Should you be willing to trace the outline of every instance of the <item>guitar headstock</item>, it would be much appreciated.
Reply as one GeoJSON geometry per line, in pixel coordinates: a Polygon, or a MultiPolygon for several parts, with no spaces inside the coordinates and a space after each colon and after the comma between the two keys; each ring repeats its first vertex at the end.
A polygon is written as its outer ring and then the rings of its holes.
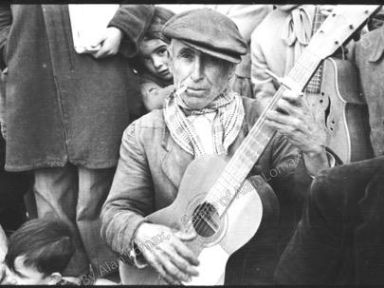
{"type": "Polygon", "coordinates": [[[337,5],[321,26],[313,36],[307,49],[320,58],[323,59],[333,54],[350,36],[354,32],[360,28],[367,18],[382,7],[379,5],[337,5]]]}

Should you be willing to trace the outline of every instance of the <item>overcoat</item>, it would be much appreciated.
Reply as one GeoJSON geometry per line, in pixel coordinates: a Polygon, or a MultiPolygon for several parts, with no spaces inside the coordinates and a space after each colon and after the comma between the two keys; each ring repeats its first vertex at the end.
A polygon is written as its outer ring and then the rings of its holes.
{"type": "Polygon", "coordinates": [[[384,224],[384,214],[382,208],[384,204],[383,192],[384,188],[384,156],[357,162],[325,170],[316,178],[309,195],[309,200],[303,218],[299,223],[293,237],[282,255],[276,271],[276,280],[279,284],[292,285],[384,285],[384,277],[382,270],[384,263],[384,234],[382,228],[384,224]]]}
{"type": "Polygon", "coordinates": [[[130,121],[130,114],[140,102],[138,82],[127,62],[126,56],[133,56],[137,51],[137,44],[153,16],[154,7],[146,5],[122,5],[109,24],[122,30],[124,35],[120,49],[122,53],[98,60],[87,54],[77,54],[74,49],[67,5],[5,5],[0,6],[0,41],[6,67],[5,120],[7,141],[6,162],[5,168],[10,171],[20,171],[48,167],[62,167],[68,162],[91,169],[108,168],[116,165],[118,157],[118,149],[122,133],[130,121]]]}

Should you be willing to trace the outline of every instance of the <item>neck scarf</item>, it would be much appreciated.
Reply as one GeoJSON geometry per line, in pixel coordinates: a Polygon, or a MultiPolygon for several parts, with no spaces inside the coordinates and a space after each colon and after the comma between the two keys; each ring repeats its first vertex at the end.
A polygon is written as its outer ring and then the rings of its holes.
{"type": "Polygon", "coordinates": [[[243,104],[240,96],[236,93],[232,91],[225,91],[217,97],[207,106],[200,110],[189,110],[180,96],[174,93],[166,99],[165,107],[163,110],[165,122],[170,132],[170,135],[179,146],[188,153],[196,157],[200,157],[207,154],[205,151],[201,141],[196,133],[192,124],[186,115],[201,115],[207,113],[216,112],[213,122],[213,142],[215,151],[218,155],[227,154],[229,146],[232,144],[239,134],[245,116],[243,104]]]}

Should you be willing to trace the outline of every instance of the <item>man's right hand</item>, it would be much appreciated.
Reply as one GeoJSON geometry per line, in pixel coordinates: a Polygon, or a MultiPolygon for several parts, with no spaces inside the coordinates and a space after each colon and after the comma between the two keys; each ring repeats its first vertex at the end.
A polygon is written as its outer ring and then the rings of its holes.
{"type": "Polygon", "coordinates": [[[198,274],[196,267],[200,263],[194,254],[182,241],[192,240],[197,234],[187,234],[179,232],[173,233],[171,229],[165,226],[161,225],[146,223],[142,223],[136,231],[134,241],[139,248],[147,262],[162,276],[164,280],[170,284],[180,285],[182,280],[184,282],[189,282],[192,276],[197,276],[198,274]]]}

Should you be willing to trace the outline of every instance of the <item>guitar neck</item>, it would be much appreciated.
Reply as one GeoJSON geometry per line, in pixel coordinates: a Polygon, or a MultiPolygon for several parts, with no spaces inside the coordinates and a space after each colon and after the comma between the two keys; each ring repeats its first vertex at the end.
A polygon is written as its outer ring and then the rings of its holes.
{"type": "MultiPolygon", "coordinates": [[[[315,72],[307,86],[306,85],[305,91],[310,94],[316,94],[320,93],[322,77],[322,65],[319,65],[318,69],[315,72]]],[[[322,24],[325,20],[327,16],[322,12],[320,7],[321,6],[317,5],[315,11],[312,28],[312,35],[314,35],[321,26],[322,24]]]]}

